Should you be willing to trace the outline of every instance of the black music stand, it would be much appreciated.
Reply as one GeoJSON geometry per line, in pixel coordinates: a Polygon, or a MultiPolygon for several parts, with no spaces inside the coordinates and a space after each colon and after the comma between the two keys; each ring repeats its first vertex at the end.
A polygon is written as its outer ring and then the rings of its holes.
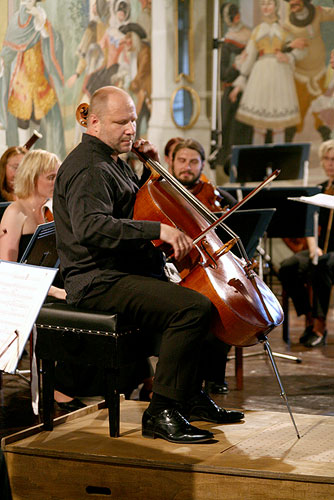
{"type": "MultiPolygon", "coordinates": [[[[250,209],[259,209],[276,208],[275,212],[267,228],[267,234],[268,238],[282,238],[314,236],[314,214],[320,209],[316,206],[302,203],[296,203],[288,198],[292,197],[311,196],[321,192],[321,188],[316,186],[307,187],[301,186],[278,187],[273,186],[263,188],[258,194],[249,200],[245,206],[250,209]]],[[[233,187],[225,187],[223,188],[239,200],[239,192],[244,197],[252,191],[252,188],[243,186],[239,188],[233,187]]]]}
{"type": "MultiPolygon", "coordinates": [[[[54,221],[42,224],[37,227],[24,252],[20,261],[20,263],[38,266],[42,266],[46,267],[55,268],[59,268],[59,260],[56,248],[55,226],[54,221]]],[[[25,374],[30,374],[32,370],[22,370],[16,369],[15,374],[17,375],[29,383],[31,383],[29,379],[25,377],[25,374]]]]}
{"type": "Polygon", "coordinates": [[[237,182],[243,184],[247,182],[261,182],[276,170],[281,170],[278,180],[305,179],[308,175],[308,161],[310,149],[310,143],[285,143],[283,144],[245,145],[237,145],[232,147],[230,178],[230,182],[237,182]]]}
{"type": "Polygon", "coordinates": [[[54,268],[59,267],[59,260],[56,248],[56,243],[55,226],[54,221],[42,224],[37,227],[31,239],[28,244],[20,261],[21,263],[39,266],[54,268]]]}
{"type": "MultiPolygon", "coordinates": [[[[276,210],[268,207],[267,209],[238,210],[230,215],[226,220],[226,225],[240,237],[249,258],[252,258],[258,246],[260,240],[265,233],[276,210]]],[[[222,227],[218,226],[216,231],[221,240],[225,241],[228,236],[227,231],[222,227]]],[[[242,257],[239,250],[234,247],[233,252],[242,257]]],[[[219,212],[217,216],[221,215],[219,212]]]]}

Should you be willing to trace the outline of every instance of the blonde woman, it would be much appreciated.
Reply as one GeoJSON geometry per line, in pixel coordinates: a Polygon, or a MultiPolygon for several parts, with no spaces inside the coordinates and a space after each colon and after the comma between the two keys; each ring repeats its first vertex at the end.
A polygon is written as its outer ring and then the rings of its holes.
{"type": "MultiPolygon", "coordinates": [[[[0,228],[0,259],[11,261],[19,261],[31,237],[38,225],[46,222],[44,208],[45,202],[53,196],[54,183],[60,164],[58,157],[52,153],[39,149],[28,152],[18,167],[14,183],[14,192],[16,200],[7,207],[2,218],[0,228]]],[[[55,400],[61,409],[71,410],[86,406],[80,401],[57,390],[55,390],[55,400]]],[[[72,372],[66,372],[64,366],[57,366],[56,377],[63,391],[68,386],[73,376],[72,372]]],[[[64,289],[50,286],[49,295],[57,299],[66,300],[66,293],[64,289]]]]}
{"type": "MultiPolygon", "coordinates": [[[[42,150],[34,150],[26,154],[18,167],[14,182],[14,193],[16,200],[7,207],[4,213],[1,221],[0,246],[0,259],[10,261],[19,261],[29,241],[38,225],[46,222],[45,215],[43,207],[47,200],[52,197],[55,180],[60,163],[59,159],[55,154],[42,150]]],[[[59,299],[66,299],[65,290],[51,286],[48,294],[59,299]]]]}

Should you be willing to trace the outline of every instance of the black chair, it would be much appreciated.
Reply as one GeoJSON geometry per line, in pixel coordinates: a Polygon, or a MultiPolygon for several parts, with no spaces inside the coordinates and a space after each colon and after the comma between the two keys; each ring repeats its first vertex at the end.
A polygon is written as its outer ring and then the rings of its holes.
{"type": "MultiPolygon", "coordinates": [[[[72,307],[62,301],[43,304],[36,321],[37,334],[36,345],[36,357],[42,363],[43,423],[45,430],[53,430],[54,404],[55,362],[68,362],[74,365],[93,365],[102,367],[104,374],[105,402],[109,412],[109,422],[110,436],[115,437],[119,436],[120,406],[120,383],[119,376],[121,367],[158,353],[159,347],[159,337],[156,345],[142,332],[135,327],[123,324],[118,316],[103,312],[82,310],[72,307]]],[[[59,261],[56,249],[55,230],[54,221],[38,226],[20,262],[35,265],[41,265],[49,267],[58,267],[59,261]]]]}
{"type": "Polygon", "coordinates": [[[119,376],[121,367],[144,357],[146,358],[158,352],[158,346],[154,346],[151,339],[136,327],[125,325],[121,322],[119,316],[104,312],[81,310],[62,303],[51,303],[43,306],[36,321],[37,330],[36,355],[42,361],[43,423],[46,430],[53,430],[54,400],[54,385],[55,363],[59,361],[68,362],[79,365],[97,365],[104,370],[105,403],[109,413],[109,431],[111,437],[119,437],[120,409],[120,403],[119,376]]]}

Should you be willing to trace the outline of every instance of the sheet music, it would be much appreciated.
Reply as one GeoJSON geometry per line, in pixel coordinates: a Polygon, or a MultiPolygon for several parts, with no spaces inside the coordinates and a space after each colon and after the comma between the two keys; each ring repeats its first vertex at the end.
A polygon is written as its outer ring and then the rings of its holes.
{"type": "Polygon", "coordinates": [[[326,194],[320,193],[312,196],[291,197],[287,198],[290,200],[297,201],[314,205],[330,209],[334,209],[334,196],[326,194]]]}
{"type": "Polygon", "coordinates": [[[0,332],[0,369],[10,373],[14,373],[37,316],[58,270],[39,266],[34,266],[12,262],[0,261],[0,315],[1,319],[0,332]]]}

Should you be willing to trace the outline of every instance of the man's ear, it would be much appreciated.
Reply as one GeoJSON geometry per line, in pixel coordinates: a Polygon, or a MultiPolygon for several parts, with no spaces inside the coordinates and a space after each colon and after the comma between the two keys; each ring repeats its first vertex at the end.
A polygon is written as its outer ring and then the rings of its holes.
{"type": "Polygon", "coordinates": [[[100,120],[96,114],[95,113],[91,113],[89,117],[89,125],[94,129],[97,133],[100,127],[100,120]]]}

